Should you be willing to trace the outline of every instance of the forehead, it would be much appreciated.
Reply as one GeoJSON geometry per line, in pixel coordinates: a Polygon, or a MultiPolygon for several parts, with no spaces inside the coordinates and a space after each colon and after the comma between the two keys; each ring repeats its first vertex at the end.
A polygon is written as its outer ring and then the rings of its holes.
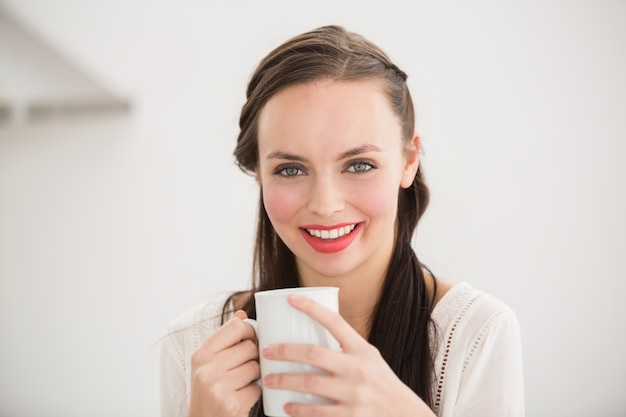
{"type": "Polygon", "coordinates": [[[269,147],[280,146],[296,147],[311,142],[327,145],[354,145],[357,141],[372,142],[388,139],[400,142],[401,130],[399,121],[392,109],[379,81],[374,80],[356,81],[342,81],[322,80],[288,87],[270,98],[260,113],[258,126],[259,150],[269,147]]]}

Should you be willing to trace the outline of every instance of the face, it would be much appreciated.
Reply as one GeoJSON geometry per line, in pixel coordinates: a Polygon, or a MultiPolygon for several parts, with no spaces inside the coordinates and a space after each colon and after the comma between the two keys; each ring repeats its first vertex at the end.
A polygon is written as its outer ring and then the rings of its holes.
{"type": "Polygon", "coordinates": [[[261,187],[266,211],[278,235],[294,254],[301,279],[304,283],[347,276],[359,276],[384,273],[393,249],[399,188],[411,186],[418,166],[417,135],[408,145],[401,139],[401,127],[378,83],[374,81],[317,81],[285,88],[270,99],[260,113],[258,125],[259,164],[257,174],[261,187]]]}

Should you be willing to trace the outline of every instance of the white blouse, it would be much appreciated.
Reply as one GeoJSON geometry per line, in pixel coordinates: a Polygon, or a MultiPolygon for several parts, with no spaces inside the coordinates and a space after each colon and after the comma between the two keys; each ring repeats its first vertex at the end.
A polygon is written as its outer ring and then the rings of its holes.
{"type": "MultiPolygon", "coordinates": [[[[435,326],[433,333],[433,348],[436,352],[435,363],[435,377],[433,389],[434,411],[439,417],[523,417],[525,413],[521,341],[519,325],[515,314],[509,307],[497,299],[462,282],[453,286],[435,306],[432,315],[435,326]]],[[[190,391],[190,363],[192,354],[208,336],[220,326],[222,309],[229,294],[223,294],[194,308],[172,322],[163,343],[161,353],[161,417],[187,417],[190,391]]]]}

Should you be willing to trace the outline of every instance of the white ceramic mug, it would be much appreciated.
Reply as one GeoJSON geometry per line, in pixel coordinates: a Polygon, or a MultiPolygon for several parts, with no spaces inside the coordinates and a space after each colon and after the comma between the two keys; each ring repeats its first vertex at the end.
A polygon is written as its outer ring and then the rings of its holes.
{"type": "MultiPolygon", "coordinates": [[[[313,319],[289,305],[287,301],[287,295],[294,294],[312,299],[329,309],[338,313],[338,287],[299,287],[264,291],[255,293],[256,312],[256,321],[252,319],[245,320],[253,326],[257,335],[259,349],[260,353],[265,346],[282,343],[305,344],[314,344],[338,351],[341,350],[339,344],[330,332],[313,319]]],[[[262,387],[262,392],[264,411],[266,415],[276,417],[287,416],[283,409],[284,405],[289,402],[305,404],[328,404],[333,402],[325,398],[316,395],[285,390],[270,389],[262,387]]],[[[282,373],[317,373],[322,374],[325,372],[310,365],[291,362],[268,360],[260,356],[261,377],[271,374],[282,373]]]]}

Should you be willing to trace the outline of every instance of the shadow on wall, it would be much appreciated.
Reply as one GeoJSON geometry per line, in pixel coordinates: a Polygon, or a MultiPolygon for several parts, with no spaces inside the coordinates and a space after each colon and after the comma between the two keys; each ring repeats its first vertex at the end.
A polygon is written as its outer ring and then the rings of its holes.
{"type": "Polygon", "coordinates": [[[0,4],[0,71],[0,126],[54,118],[113,113],[127,113],[130,109],[130,101],[111,91],[89,74],[13,16],[4,6],[0,4]]]}

